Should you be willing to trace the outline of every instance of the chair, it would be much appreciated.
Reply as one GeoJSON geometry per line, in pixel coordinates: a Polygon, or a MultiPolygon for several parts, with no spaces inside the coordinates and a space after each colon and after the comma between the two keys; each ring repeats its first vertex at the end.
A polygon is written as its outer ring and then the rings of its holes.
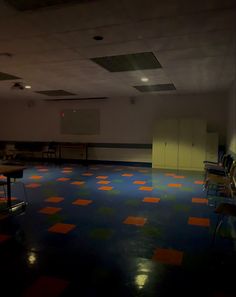
{"type": "Polygon", "coordinates": [[[17,151],[15,147],[15,144],[6,144],[5,147],[3,155],[3,160],[12,160],[16,158],[17,151]]]}
{"type": "MultiPolygon", "coordinates": [[[[18,183],[22,185],[24,194],[24,201],[27,205],[28,203],[28,199],[27,192],[25,186],[25,184],[21,181],[17,180],[23,178],[23,171],[18,171],[20,172],[13,173],[12,172],[10,176],[13,181],[11,181],[11,184],[16,184],[18,183]]],[[[7,185],[7,181],[6,180],[2,180],[1,182],[0,180],[0,186],[3,186],[4,191],[4,195],[7,200],[7,193],[6,189],[7,185]]],[[[18,162],[12,161],[4,161],[3,164],[6,165],[21,165],[23,166],[24,164],[18,162]]]]}
{"type": "Polygon", "coordinates": [[[57,145],[53,142],[52,142],[47,145],[43,147],[42,154],[42,158],[45,159],[45,158],[48,159],[55,158],[56,160],[57,156],[57,145]]]}
{"type": "Polygon", "coordinates": [[[218,214],[218,218],[213,235],[212,244],[213,245],[215,241],[216,235],[219,231],[223,223],[224,217],[236,217],[236,205],[231,203],[220,203],[216,209],[215,208],[215,213],[218,214]]]}
{"type": "Polygon", "coordinates": [[[205,182],[205,187],[207,190],[207,196],[212,189],[217,196],[218,193],[223,194],[225,195],[223,196],[233,197],[234,193],[233,192],[235,186],[236,170],[236,161],[234,161],[231,165],[229,173],[225,175],[220,175],[213,173],[208,174],[207,178],[205,182]]]}

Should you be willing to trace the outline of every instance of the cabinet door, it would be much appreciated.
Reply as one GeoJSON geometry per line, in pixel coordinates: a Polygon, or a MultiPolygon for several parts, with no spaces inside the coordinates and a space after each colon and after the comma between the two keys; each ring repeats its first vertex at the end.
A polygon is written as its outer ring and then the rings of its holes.
{"type": "Polygon", "coordinates": [[[164,121],[159,121],[156,125],[154,129],[153,141],[152,148],[152,167],[155,168],[164,168],[165,166],[165,130],[164,132],[165,125],[164,121]]]}
{"type": "Polygon", "coordinates": [[[177,168],[178,152],[178,121],[173,119],[168,120],[162,120],[158,122],[155,128],[154,133],[153,139],[152,156],[152,168],[177,168]]]}
{"type": "Polygon", "coordinates": [[[177,169],[178,165],[178,133],[178,122],[176,119],[172,119],[170,120],[166,120],[165,125],[165,168],[176,169],[177,169]]]}
{"type": "Polygon", "coordinates": [[[192,122],[192,149],[191,162],[191,166],[193,170],[203,170],[204,166],[203,160],[204,161],[205,160],[206,152],[206,121],[201,119],[193,119],[192,122]]]}
{"type": "Polygon", "coordinates": [[[179,126],[179,149],[178,164],[178,168],[183,169],[190,169],[191,167],[192,153],[192,119],[186,119],[180,119],[179,126]]]}
{"type": "Polygon", "coordinates": [[[201,119],[197,119],[188,118],[184,119],[180,119],[179,130],[179,169],[196,170],[203,170],[203,162],[205,159],[205,154],[206,148],[205,150],[206,138],[206,122],[201,119]]]}

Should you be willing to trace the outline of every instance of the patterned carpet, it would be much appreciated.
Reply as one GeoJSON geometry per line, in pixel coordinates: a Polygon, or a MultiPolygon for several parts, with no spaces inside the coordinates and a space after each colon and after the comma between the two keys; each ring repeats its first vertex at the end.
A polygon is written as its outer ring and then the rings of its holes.
{"type": "MultiPolygon", "coordinates": [[[[214,211],[217,204],[230,199],[216,196],[207,196],[203,190],[203,173],[160,170],[144,167],[97,164],[86,166],[70,164],[64,166],[42,165],[28,166],[21,181],[25,184],[29,203],[24,212],[18,212],[8,215],[2,211],[0,215],[0,235],[1,291],[1,296],[50,297],[83,296],[81,297],[96,296],[172,296],[177,294],[183,296],[236,296],[234,285],[234,273],[236,261],[235,252],[235,218],[225,218],[215,241],[213,236],[218,216],[214,211]]],[[[12,203],[25,199],[22,183],[14,183],[12,187],[12,203]]],[[[0,207],[3,211],[6,204],[3,190],[1,189],[0,207]]]]}

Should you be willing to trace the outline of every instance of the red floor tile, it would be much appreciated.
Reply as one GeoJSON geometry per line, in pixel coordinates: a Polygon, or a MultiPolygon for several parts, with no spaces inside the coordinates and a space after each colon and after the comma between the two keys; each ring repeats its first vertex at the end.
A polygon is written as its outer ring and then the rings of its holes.
{"type": "Polygon", "coordinates": [[[85,184],[85,181],[74,181],[76,182],[72,182],[71,184],[76,185],[81,185],[85,184]]]}
{"type": "Polygon", "coordinates": [[[23,297],[59,297],[66,288],[68,286],[69,282],[65,280],[57,278],[45,276],[42,276],[36,280],[31,287],[28,288],[23,295],[23,297]]]}
{"type": "Polygon", "coordinates": [[[45,200],[47,202],[58,203],[64,200],[64,198],[62,197],[58,197],[54,196],[56,197],[50,197],[45,200]]]}
{"type": "Polygon", "coordinates": [[[37,188],[41,186],[41,184],[37,183],[29,183],[31,184],[27,184],[26,187],[27,188],[37,188]]]}
{"type": "Polygon", "coordinates": [[[110,183],[110,181],[102,180],[100,181],[98,181],[97,184],[105,184],[103,185],[108,184],[110,183]]]}
{"type": "Polygon", "coordinates": [[[178,265],[178,266],[182,264],[183,254],[183,252],[175,250],[168,249],[164,249],[158,248],[155,252],[152,259],[155,261],[160,262],[166,264],[174,265],[178,265]]]}
{"type": "Polygon", "coordinates": [[[192,198],[192,203],[207,204],[208,204],[208,199],[206,198],[192,198]]]}
{"type": "Polygon", "coordinates": [[[123,222],[125,224],[133,225],[138,226],[142,226],[146,223],[147,219],[142,217],[134,217],[130,216],[126,218],[123,222]]]}
{"type": "Polygon", "coordinates": [[[70,178],[63,177],[55,179],[58,181],[64,181],[62,182],[70,180],[70,178]]]}
{"type": "Polygon", "coordinates": [[[193,225],[197,226],[208,227],[210,226],[210,220],[207,218],[191,217],[189,217],[188,222],[189,225],[193,225]]]}
{"type": "Polygon", "coordinates": [[[134,174],[125,173],[121,175],[127,177],[132,177],[133,175],[134,174]]]}
{"type": "Polygon", "coordinates": [[[81,174],[83,176],[93,176],[95,174],[87,172],[86,174],[86,172],[81,174]]]}
{"type": "Polygon", "coordinates": [[[112,190],[114,188],[111,186],[103,186],[98,188],[99,190],[108,191],[112,190]]]}
{"type": "Polygon", "coordinates": [[[149,197],[145,197],[143,200],[143,202],[152,203],[159,203],[160,202],[160,198],[149,197]]]}
{"type": "Polygon", "coordinates": [[[203,185],[204,183],[204,181],[195,181],[194,184],[203,185]]]}
{"type": "Polygon", "coordinates": [[[76,200],[71,204],[85,206],[90,204],[94,201],[90,200],[82,199],[78,199],[76,200]]]}
{"type": "Polygon", "coordinates": [[[50,207],[44,207],[46,208],[42,208],[42,209],[38,211],[41,213],[46,214],[50,214],[48,215],[54,214],[60,211],[62,208],[50,207]]]}
{"type": "Polygon", "coordinates": [[[153,189],[153,187],[147,187],[144,186],[137,188],[142,191],[152,191],[153,189]]]}
{"type": "Polygon", "coordinates": [[[39,169],[37,169],[37,171],[42,172],[48,172],[50,170],[43,168],[39,169]]]}
{"type": "Polygon", "coordinates": [[[56,224],[49,228],[48,230],[49,232],[53,232],[58,233],[65,234],[69,232],[75,228],[76,226],[72,224],[56,223],[56,224]]]}
{"type": "Polygon", "coordinates": [[[146,181],[134,181],[133,184],[137,184],[142,185],[146,184],[146,181]]]}
{"type": "Polygon", "coordinates": [[[182,187],[182,184],[176,183],[172,183],[168,184],[168,187],[175,187],[179,188],[182,187]]]}
{"type": "Polygon", "coordinates": [[[11,237],[11,236],[3,234],[0,234],[0,243],[4,242],[10,239],[11,237]]]}
{"type": "Polygon", "coordinates": [[[36,180],[41,179],[42,179],[42,176],[37,175],[33,175],[28,178],[33,179],[38,179],[36,180]]]}

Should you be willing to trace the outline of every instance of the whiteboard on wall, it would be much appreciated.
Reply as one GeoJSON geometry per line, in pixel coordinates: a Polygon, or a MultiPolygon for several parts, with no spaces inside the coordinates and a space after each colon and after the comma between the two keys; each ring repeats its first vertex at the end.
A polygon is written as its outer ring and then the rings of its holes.
{"type": "Polygon", "coordinates": [[[60,122],[60,132],[61,134],[92,135],[96,135],[100,133],[100,113],[98,109],[66,109],[61,111],[60,122]]]}

